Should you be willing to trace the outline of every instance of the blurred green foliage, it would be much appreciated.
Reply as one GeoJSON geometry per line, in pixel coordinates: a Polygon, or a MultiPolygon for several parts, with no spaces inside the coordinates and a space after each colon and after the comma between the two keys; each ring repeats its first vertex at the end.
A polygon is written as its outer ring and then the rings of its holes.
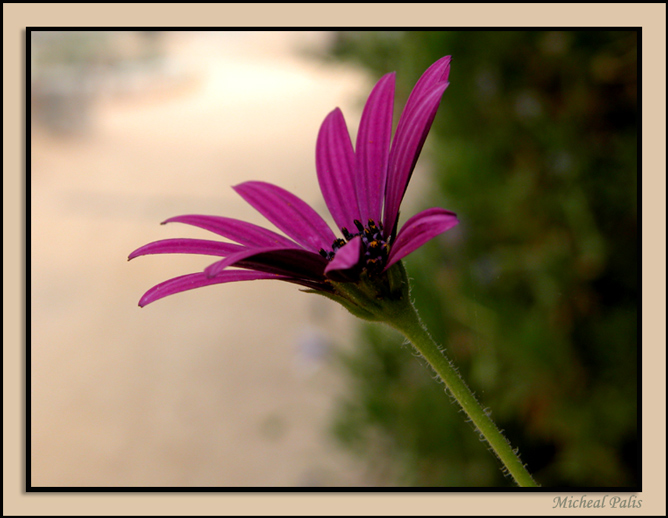
{"type": "MultiPolygon", "coordinates": [[[[421,201],[423,208],[437,205],[457,212],[461,225],[432,241],[405,261],[418,310],[431,332],[447,352],[543,487],[633,487],[639,485],[637,380],[638,329],[637,152],[637,34],[632,31],[490,31],[338,32],[328,56],[367,67],[372,78],[397,70],[397,108],[401,108],[414,83],[427,66],[445,54],[453,55],[451,78],[416,174],[429,174],[434,184],[421,201]]],[[[347,395],[340,401],[334,427],[337,436],[350,450],[367,461],[374,484],[381,486],[513,486],[496,460],[423,363],[398,335],[378,326],[366,326],[359,344],[340,359],[349,381],[347,395]]]]}

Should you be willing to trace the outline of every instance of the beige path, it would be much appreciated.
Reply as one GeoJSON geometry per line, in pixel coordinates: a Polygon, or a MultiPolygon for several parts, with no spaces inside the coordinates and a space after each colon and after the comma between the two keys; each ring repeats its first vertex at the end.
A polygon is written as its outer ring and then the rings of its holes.
{"type": "Polygon", "coordinates": [[[295,192],[325,214],[314,171],[314,147],[318,126],[329,110],[341,105],[352,124],[359,119],[357,100],[371,85],[357,72],[304,59],[292,52],[295,46],[318,45],[322,35],[180,33],[166,38],[170,58],[162,84],[129,69],[122,83],[107,86],[106,99],[95,105],[91,127],[80,136],[60,137],[33,126],[31,193],[32,483],[36,486],[172,486],[234,486],[363,485],[363,475],[354,461],[337,450],[325,432],[332,404],[340,383],[328,361],[328,347],[345,347],[356,321],[336,305],[286,284],[262,281],[211,287],[171,297],[139,310],[137,300],[147,288],[169,277],[200,270],[210,259],[187,256],[152,256],[126,262],[128,252],[150,241],[170,237],[206,237],[208,233],[182,225],[158,225],[169,216],[191,212],[229,215],[265,224],[229,187],[250,178],[275,182],[295,192]]]}

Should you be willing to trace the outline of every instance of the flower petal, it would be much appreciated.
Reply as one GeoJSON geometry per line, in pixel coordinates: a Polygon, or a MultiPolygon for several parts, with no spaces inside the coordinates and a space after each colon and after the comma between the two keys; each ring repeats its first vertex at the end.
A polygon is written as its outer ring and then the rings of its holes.
{"type": "Polygon", "coordinates": [[[458,220],[455,213],[439,208],[432,208],[421,212],[409,219],[403,226],[392,246],[385,269],[411,253],[436,236],[448,230],[458,224],[458,220]]]}
{"type": "Polygon", "coordinates": [[[344,117],[340,109],[336,107],[325,119],[320,128],[316,145],[316,168],[320,188],[328,208],[338,227],[354,228],[353,219],[360,219],[360,215],[355,194],[355,155],[344,117]]]}
{"type": "Polygon", "coordinates": [[[286,234],[308,249],[316,252],[321,249],[329,250],[336,237],[325,221],[318,214],[315,210],[292,193],[270,183],[254,181],[244,183],[233,187],[246,201],[286,234]]]}
{"type": "Polygon", "coordinates": [[[327,265],[324,271],[327,274],[336,270],[347,270],[356,266],[359,262],[361,251],[361,238],[357,236],[338,250],[334,258],[327,265]]]}
{"type": "Polygon", "coordinates": [[[298,245],[288,238],[270,230],[247,222],[231,218],[217,216],[197,215],[183,215],[170,218],[162,222],[162,224],[173,222],[178,222],[191,225],[205,229],[232,240],[243,245],[254,247],[278,246],[291,247],[298,247],[298,245]]]}
{"type": "Polygon", "coordinates": [[[405,110],[398,125],[390,154],[388,169],[388,178],[385,196],[385,208],[383,224],[388,237],[394,234],[400,205],[416,163],[437,111],[443,93],[448,85],[447,81],[434,86],[417,101],[410,111],[405,110]]]}
{"type": "Polygon", "coordinates": [[[212,264],[203,271],[210,277],[218,275],[228,267],[232,266],[300,278],[316,280],[324,280],[323,272],[327,262],[321,255],[301,249],[258,248],[256,249],[246,249],[230,255],[224,259],[212,264]]]}
{"type": "Polygon", "coordinates": [[[357,198],[361,220],[365,225],[371,218],[376,224],[380,222],[382,207],[383,197],[387,175],[387,168],[392,129],[395,82],[395,72],[383,76],[377,83],[369,96],[364,108],[361,118],[356,145],[357,172],[356,181],[357,198]]]}
{"type": "Polygon", "coordinates": [[[134,251],[129,255],[128,260],[132,259],[139,256],[154,254],[181,253],[220,256],[224,257],[229,255],[246,249],[246,247],[240,245],[229,243],[197,239],[178,238],[176,239],[168,239],[156,241],[143,246],[134,251]]]}
{"type": "Polygon", "coordinates": [[[170,295],[210,285],[232,282],[263,279],[281,279],[281,277],[273,274],[254,271],[240,270],[231,270],[223,272],[217,276],[212,278],[201,272],[185,275],[167,280],[149,289],[141,298],[138,306],[143,307],[150,303],[170,295]]]}
{"type": "Polygon", "coordinates": [[[413,110],[415,105],[425,93],[429,92],[433,86],[439,83],[448,81],[450,70],[451,56],[446,56],[441,58],[428,67],[416,83],[410,94],[405,106],[403,112],[407,114],[413,110]]]}
{"type": "Polygon", "coordinates": [[[282,249],[265,252],[262,252],[235,263],[235,267],[247,268],[270,273],[275,273],[285,275],[297,280],[307,280],[321,282],[325,280],[324,271],[327,261],[321,255],[303,250],[291,249],[282,249]]]}

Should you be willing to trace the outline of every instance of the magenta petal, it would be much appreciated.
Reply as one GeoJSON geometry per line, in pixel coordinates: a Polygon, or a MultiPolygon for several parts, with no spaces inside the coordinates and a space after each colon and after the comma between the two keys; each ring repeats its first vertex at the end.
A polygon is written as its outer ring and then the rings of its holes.
{"type": "Polygon", "coordinates": [[[353,223],[354,219],[360,219],[355,190],[355,155],[343,114],[340,109],[336,107],[324,120],[319,131],[316,147],[316,168],[320,188],[328,208],[338,227],[355,228],[353,223]]]}
{"type": "Polygon", "coordinates": [[[347,270],[355,266],[359,263],[362,243],[361,244],[361,237],[357,236],[337,251],[335,257],[326,267],[324,271],[326,274],[334,270],[347,270]]]}
{"type": "Polygon", "coordinates": [[[214,263],[205,269],[205,273],[211,277],[218,275],[228,267],[232,266],[306,279],[320,280],[324,279],[323,272],[327,261],[321,255],[301,249],[257,248],[259,249],[247,249],[231,255],[220,261],[214,263]]]}
{"type": "Polygon", "coordinates": [[[399,123],[390,154],[388,169],[388,179],[385,197],[385,208],[383,224],[387,235],[391,235],[395,227],[400,205],[416,163],[437,111],[443,93],[447,87],[448,83],[439,83],[415,103],[414,107],[408,114],[405,110],[399,123]]]}
{"type": "Polygon", "coordinates": [[[383,197],[387,174],[387,167],[391,138],[394,102],[395,76],[394,71],[380,79],[372,91],[367,101],[362,114],[358,133],[356,147],[357,169],[356,184],[357,198],[362,222],[366,224],[370,218],[376,222],[380,222],[383,197]]]}
{"type": "Polygon", "coordinates": [[[204,271],[209,277],[213,277],[221,273],[228,267],[234,265],[238,262],[258,254],[271,251],[278,250],[277,248],[247,248],[230,255],[229,255],[224,259],[210,265],[204,271]]]}
{"type": "Polygon", "coordinates": [[[195,226],[210,231],[244,245],[254,247],[279,246],[288,247],[297,247],[299,246],[291,240],[277,233],[259,226],[243,221],[231,218],[218,216],[196,215],[183,215],[170,218],[162,222],[162,224],[173,222],[178,222],[195,226]]]}
{"type": "Polygon", "coordinates": [[[421,76],[413,88],[404,108],[403,113],[408,114],[413,110],[415,105],[420,99],[426,93],[436,84],[448,81],[450,70],[451,56],[445,56],[432,64],[421,76]]]}
{"type": "Polygon", "coordinates": [[[225,257],[229,255],[246,249],[247,248],[236,244],[206,240],[181,238],[167,239],[150,243],[141,247],[129,254],[128,261],[139,256],[154,254],[181,253],[209,255],[225,257]]]}
{"type": "Polygon", "coordinates": [[[458,224],[458,220],[455,213],[439,208],[432,208],[421,212],[410,218],[403,226],[401,230],[398,234],[392,246],[385,269],[411,253],[436,236],[448,230],[458,224]]]}
{"type": "Polygon", "coordinates": [[[252,206],[287,235],[310,250],[317,252],[321,249],[329,250],[336,237],[325,221],[318,214],[315,210],[292,193],[272,184],[264,182],[253,181],[243,183],[234,187],[235,191],[239,194],[252,206]]]}
{"type": "Polygon", "coordinates": [[[197,273],[189,274],[167,280],[149,289],[142,297],[139,302],[139,306],[143,307],[150,303],[170,295],[210,285],[232,282],[263,279],[281,279],[281,277],[273,274],[253,271],[241,270],[231,270],[223,272],[219,275],[213,278],[208,277],[205,273],[197,273]]]}
{"type": "Polygon", "coordinates": [[[296,282],[305,281],[315,281],[319,283],[325,280],[323,271],[328,261],[319,254],[312,253],[305,250],[289,249],[282,249],[259,253],[243,260],[239,260],[234,266],[259,271],[284,275],[292,279],[296,282]]]}

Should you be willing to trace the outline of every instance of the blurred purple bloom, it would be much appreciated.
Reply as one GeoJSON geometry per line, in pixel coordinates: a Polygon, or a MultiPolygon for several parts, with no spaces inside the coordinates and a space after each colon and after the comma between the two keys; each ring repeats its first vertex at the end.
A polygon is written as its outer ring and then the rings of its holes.
{"type": "Polygon", "coordinates": [[[219,216],[187,215],[170,218],[162,223],[179,222],[209,230],[235,243],[194,239],[167,239],[147,244],[131,253],[129,259],[148,254],[173,253],[205,254],[222,258],[201,272],[170,279],[148,290],[138,304],[143,306],[168,295],[213,284],[258,279],[277,279],[297,284],[324,293],[334,293],[334,282],[358,282],[362,273],[371,278],[381,277],[393,265],[431,239],[456,225],[458,221],[454,213],[440,208],[428,209],[411,217],[397,233],[399,208],[416,163],[448,83],[451,56],[445,56],[429,67],[417,82],[407,101],[392,139],[395,73],[386,74],[374,87],[363,110],[355,150],[352,144],[342,112],[337,108],[326,117],[319,131],[316,148],[316,170],[322,194],[341,235],[337,236],[313,208],[291,193],[275,185],[257,181],[246,182],[234,187],[235,191],[288,237],[244,221],[219,216]]]}

